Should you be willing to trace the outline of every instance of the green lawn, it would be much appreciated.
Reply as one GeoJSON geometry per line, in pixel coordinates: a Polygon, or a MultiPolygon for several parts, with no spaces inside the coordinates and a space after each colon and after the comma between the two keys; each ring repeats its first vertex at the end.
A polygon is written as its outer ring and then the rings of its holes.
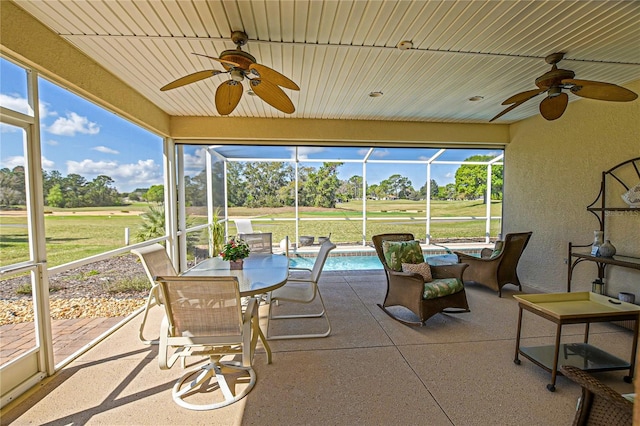
{"type": "MultiPolygon", "coordinates": [[[[59,265],[121,247],[125,241],[125,227],[130,229],[130,243],[136,242],[135,235],[143,220],[136,214],[147,209],[146,202],[127,206],[107,208],[59,209],[47,209],[45,220],[48,267],[59,265]],[[98,211],[108,213],[104,215],[93,214],[98,211]]],[[[340,243],[351,243],[360,244],[362,240],[362,201],[339,204],[335,209],[304,208],[300,210],[301,221],[299,227],[300,234],[317,237],[331,235],[333,241],[340,243]]],[[[372,219],[387,219],[385,220],[368,220],[366,240],[370,241],[372,235],[389,232],[411,232],[421,239],[425,239],[425,201],[417,202],[404,200],[390,201],[368,201],[367,203],[367,216],[372,219]]],[[[273,240],[276,244],[288,235],[292,241],[295,237],[295,221],[274,220],[295,217],[293,208],[265,209],[230,208],[230,217],[252,217],[255,230],[273,233],[273,240]]],[[[27,243],[28,239],[25,217],[0,216],[0,265],[7,265],[29,260],[27,243]]],[[[485,233],[485,220],[462,221],[461,220],[431,221],[431,238],[482,238],[485,233]]],[[[433,201],[432,206],[432,217],[483,217],[486,211],[482,201],[433,201]]],[[[495,236],[500,232],[500,220],[493,220],[490,235],[495,236]]],[[[501,202],[492,202],[492,215],[500,216],[501,202]]],[[[192,214],[192,224],[204,223],[206,216],[192,214]]],[[[199,245],[206,245],[205,232],[201,232],[199,245]]],[[[230,236],[237,232],[232,221],[229,225],[230,236]]]]}

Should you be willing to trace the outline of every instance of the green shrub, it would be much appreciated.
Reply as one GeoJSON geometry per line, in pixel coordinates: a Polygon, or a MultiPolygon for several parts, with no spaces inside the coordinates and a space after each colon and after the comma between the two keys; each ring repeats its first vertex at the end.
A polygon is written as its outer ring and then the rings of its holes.
{"type": "Polygon", "coordinates": [[[151,287],[150,283],[146,275],[140,275],[121,280],[111,283],[106,283],[105,285],[107,292],[112,293],[120,293],[133,292],[146,291],[150,289],[151,287]]]}

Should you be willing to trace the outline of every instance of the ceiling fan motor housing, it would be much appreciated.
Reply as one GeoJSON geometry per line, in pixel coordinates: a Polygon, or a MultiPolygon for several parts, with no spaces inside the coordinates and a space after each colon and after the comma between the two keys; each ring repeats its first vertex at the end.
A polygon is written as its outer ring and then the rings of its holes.
{"type": "Polygon", "coordinates": [[[572,79],[575,77],[575,73],[571,70],[559,69],[554,65],[553,69],[539,77],[535,80],[535,84],[541,89],[548,89],[552,87],[558,87],[562,88],[562,80],[567,79],[572,79]]]}

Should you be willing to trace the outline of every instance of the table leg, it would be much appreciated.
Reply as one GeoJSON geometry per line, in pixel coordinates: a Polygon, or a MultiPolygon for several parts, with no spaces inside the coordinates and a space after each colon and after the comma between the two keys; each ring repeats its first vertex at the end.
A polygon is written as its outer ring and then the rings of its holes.
{"type": "Polygon", "coordinates": [[[521,333],[521,326],[522,320],[523,310],[521,306],[519,306],[519,311],[517,327],[516,345],[515,350],[514,364],[519,365],[522,363],[519,359],[519,352],[521,333]]]}
{"type": "Polygon", "coordinates": [[[629,371],[629,375],[624,377],[623,380],[628,383],[632,383],[634,375],[634,371],[635,367],[636,357],[638,342],[638,337],[640,330],[640,315],[635,321],[634,333],[629,371]]]}
{"type": "Polygon", "coordinates": [[[552,392],[556,390],[555,385],[557,376],[558,366],[559,351],[561,338],[562,324],[557,324],[556,336],[554,353],[554,357],[553,366],[551,374],[551,383],[547,385],[547,389],[552,392]]]}
{"type": "Polygon", "coordinates": [[[590,323],[588,322],[586,323],[585,324],[585,328],[584,343],[587,344],[588,342],[589,337],[590,323]]]}

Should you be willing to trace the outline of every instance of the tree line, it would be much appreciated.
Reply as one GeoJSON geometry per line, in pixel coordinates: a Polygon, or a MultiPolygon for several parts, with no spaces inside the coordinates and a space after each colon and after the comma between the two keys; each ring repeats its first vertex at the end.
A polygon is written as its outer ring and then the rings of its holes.
{"type": "MultiPolygon", "coordinates": [[[[273,207],[294,206],[296,197],[295,168],[288,162],[229,162],[227,166],[227,199],[230,207],[273,207]]],[[[43,171],[45,205],[66,208],[121,205],[128,201],[144,200],[154,202],[164,202],[164,185],[153,185],[149,188],[141,188],[129,193],[119,193],[115,187],[113,179],[105,175],[100,175],[90,181],[77,174],[70,174],[66,177],[56,170],[49,172],[43,171]]],[[[343,163],[337,162],[326,162],[318,167],[298,167],[298,201],[300,206],[332,208],[338,203],[363,198],[363,177],[355,175],[345,180],[339,179],[338,172],[343,163]]],[[[432,178],[430,188],[431,199],[442,200],[456,200],[483,199],[486,195],[486,166],[463,164],[456,171],[455,182],[440,186],[432,178]]],[[[367,185],[366,196],[372,199],[400,199],[419,200],[427,198],[427,182],[417,189],[407,177],[395,173],[377,184],[367,185]]],[[[11,170],[7,168],[0,169],[0,206],[26,205],[24,167],[18,166],[11,170]]],[[[185,200],[189,206],[205,206],[207,198],[207,187],[206,170],[192,177],[185,176],[185,200]]],[[[502,166],[492,166],[491,199],[501,199],[503,186],[502,166]]],[[[215,182],[224,182],[223,163],[217,161],[213,166],[212,174],[215,182]]],[[[224,198],[224,186],[214,184],[214,205],[222,205],[224,198]]],[[[471,156],[465,161],[488,161],[492,156],[471,156]]]]}

